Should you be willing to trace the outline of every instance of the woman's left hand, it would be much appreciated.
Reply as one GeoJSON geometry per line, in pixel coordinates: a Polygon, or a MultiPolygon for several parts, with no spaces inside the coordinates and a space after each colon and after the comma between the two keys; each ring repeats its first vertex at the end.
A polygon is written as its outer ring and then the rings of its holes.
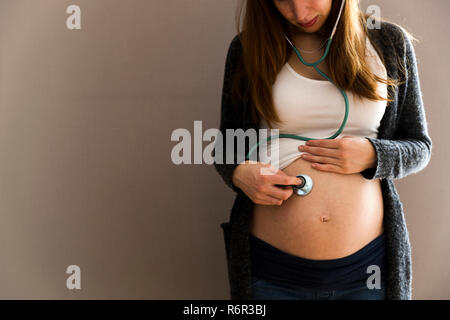
{"type": "Polygon", "coordinates": [[[374,168],[377,162],[375,149],[370,141],[366,138],[353,136],[345,136],[340,139],[319,139],[306,141],[306,145],[299,146],[299,150],[309,154],[302,154],[301,158],[312,163],[312,168],[322,171],[332,172],[344,174],[348,174],[359,173],[368,168],[374,168]]]}

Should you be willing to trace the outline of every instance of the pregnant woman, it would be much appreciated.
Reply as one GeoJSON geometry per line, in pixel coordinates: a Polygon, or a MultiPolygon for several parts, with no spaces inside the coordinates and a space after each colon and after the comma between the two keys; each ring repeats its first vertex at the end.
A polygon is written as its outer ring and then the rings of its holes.
{"type": "MultiPolygon", "coordinates": [[[[246,160],[234,147],[233,162],[215,161],[215,167],[224,180],[237,194],[229,222],[223,224],[232,299],[411,299],[411,262],[410,245],[401,203],[392,180],[420,171],[427,165],[431,156],[432,143],[428,133],[415,56],[409,34],[402,28],[392,23],[366,16],[360,11],[358,0],[247,0],[243,31],[232,40],[227,56],[222,101],[221,132],[226,146],[236,137],[225,134],[227,129],[278,129],[279,133],[294,134],[308,139],[281,138],[260,144],[258,154],[265,154],[270,144],[277,157],[265,162],[246,160]],[[295,194],[292,187],[303,182],[295,176],[308,175],[313,181],[312,191],[302,196],[295,194]],[[349,109],[347,121],[343,120],[346,115],[346,101],[349,109]],[[325,57],[315,66],[308,65],[325,57]],[[339,89],[345,90],[347,100],[339,89]],[[342,123],[346,125],[338,132],[342,123]]],[[[253,147],[245,141],[246,151],[253,147]]]]}

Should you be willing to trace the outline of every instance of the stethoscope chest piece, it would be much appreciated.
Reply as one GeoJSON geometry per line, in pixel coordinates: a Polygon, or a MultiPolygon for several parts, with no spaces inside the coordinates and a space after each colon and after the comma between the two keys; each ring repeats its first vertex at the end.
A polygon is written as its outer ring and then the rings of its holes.
{"type": "Polygon", "coordinates": [[[300,196],[304,196],[310,193],[312,189],[313,185],[313,182],[310,176],[304,174],[300,174],[300,175],[295,176],[303,181],[300,185],[293,185],[293,190],[296,194],[300,196]]]}

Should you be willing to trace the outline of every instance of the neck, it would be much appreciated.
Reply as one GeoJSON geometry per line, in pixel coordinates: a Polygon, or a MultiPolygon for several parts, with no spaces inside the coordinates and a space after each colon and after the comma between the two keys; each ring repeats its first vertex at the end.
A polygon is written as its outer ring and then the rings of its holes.
{"type": "Polygon", "coordinates": [[[317,52],[322,52],[325,48],[326,39],[323,38],[316,34],[300,34],[293,36],[293,43],[297,49],[299,49],[302,53],[303,54],[317,54],[317,52]]]}

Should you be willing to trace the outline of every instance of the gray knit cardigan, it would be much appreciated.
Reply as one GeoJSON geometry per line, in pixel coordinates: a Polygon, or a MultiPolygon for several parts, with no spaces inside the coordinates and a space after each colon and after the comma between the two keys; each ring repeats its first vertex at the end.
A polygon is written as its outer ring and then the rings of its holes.
{"type": "MultiPolygon", "coordinates": [[[[377,164],[375,168],[367,169],[359,173],[366,179],[381,179],[384,208],[384,228],[386,243],[386,291],[387,299],[412,299],[412,285],[411,247],[402,204],[393,181],[421,171],[430,161],[432,149],[432,142],[429,136],[420,85],[416,59],[413,46],[402,27],[391,22],[381,21],[381,29],[369,29],[369,39],[384,62],[389,76],[396,79],[405,80],[405,82],[392,91],[394,101],[390,102],[381,121],[377,138],[366,137],[373,145],[376,151],[377,164]],[[406,68],[406,73],[400,73],[398,58],[406,68]]],[[[225,182],[236,194],[229,221],[219,224],[223,231],[230,289],[231,300],[241,300],[252,299],[249,232],[249,215],[252,211],[254,203],[237,187],[232,182],[232,174],[238,163],[235,147],[234,164],[228,164],[215,158],[215,168],[225,182]]],[[[241,44],[237,34],[232,40],[227,53],[222,94],[220,128],[225,144],[226,140],[225,129],[244,129],[254,128],[258,134],[258,124],[254,123],[248,103],[242,103],[237,110],[232,108],[231,89],[233,74],[241,54],[241,44]]],[[[246,141],[246,152],[250,149],[246,141]]]]}

